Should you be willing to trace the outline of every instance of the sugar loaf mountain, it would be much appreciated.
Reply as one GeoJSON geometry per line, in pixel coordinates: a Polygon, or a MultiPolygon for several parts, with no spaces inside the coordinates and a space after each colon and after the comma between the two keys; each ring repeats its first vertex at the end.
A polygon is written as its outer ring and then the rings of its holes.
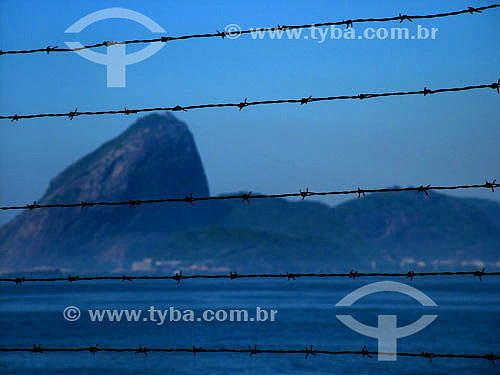
{"type": "MultiPolygon", "coordinates": [[[[127,206],[41,209],[26,210],[0,229],[0,267],[3,272],[54,269],[76,272],[125,271],[151,271],[166,272],[175,270],[217,272],[233,271],[246,272],[269,271],[324,271],[410,269],[500,267],[500,204],[490,200],[456,198],[434,192],[429,195],[410,193],[373,194],[332,207],[309,200],[288,201],[283,199],[253,200],[248,204],[235,200],[182,203],[141,205],[134,208],[127,206]]],[[[192,135],[185,124],[169,114],[153,114],[139,119],[122,134],[70,166],[53,179],[39,203],[122,201],[167,197],[210,196],[206,175],[192,135]]]]}

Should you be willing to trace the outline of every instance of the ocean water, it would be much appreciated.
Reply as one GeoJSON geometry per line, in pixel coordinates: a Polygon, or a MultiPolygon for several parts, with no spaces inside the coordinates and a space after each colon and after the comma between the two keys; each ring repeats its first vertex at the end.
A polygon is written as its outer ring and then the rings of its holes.
{"type": "MultiPolygon", "coordinates": [[[[371,279],[289,280],[183,280],[179,286],[174,281],[92,282],[31,284],[19,286],[4,283],[0,284],[0,347],[32,347],[34,343],[47,347],[89,347],[97,344],[101,347],[198,347],[209,348],[232,347],[245,349],[256,344],[258,349],[302,349],[310,345],[319,350],[360,350],[364,344],[371,351],[377,350],[377,339],[364,336],[349,329],[336,318],[335,314],[350,314],[364,324],[376,326],[380,314],[397,314],[398,326],[410,324],[424,314],[437,314],[438,318],[421,332],[398,340],[398,351],[484,354],[489,352],[500,353],[500,281],[492,277],[480,281],[472,277],[414,279],[392,279],[410,285],[425,293],[437,303],[438,307],[425,307],[411,297],[393,292],[376,293],[362,298],[350,307],[335,307],[338,301],[357,288],[379,280],[371,279]],[[255,316],[256,307],[278,310],[274,322],[186,321],[170,321],[168,315],[164,323],[148,321],[91,322],[87,309],[141,309],[148,318],[150,306],[161,309],[193,310],[198,318],[203,310],[249,309],[249,317],[255,316]],[[82,313],[79,320],[71,322],[64,319],[63,310],[68,306],[77,306],[82,313]]],[[[484,360],[446,359],[399,358],[394,363],[355,355],[331,356],[319,355],[305,359],[303,354],[270,355],[261,353],[251,357],[247,354],[199,353],[195,357],[189,353],[152,353],[148,355],[129,353],[34,353],[0,353],[0,374],[170,374],[307,374],[423,374],[499,374],[500,365],[484,360]]]]}

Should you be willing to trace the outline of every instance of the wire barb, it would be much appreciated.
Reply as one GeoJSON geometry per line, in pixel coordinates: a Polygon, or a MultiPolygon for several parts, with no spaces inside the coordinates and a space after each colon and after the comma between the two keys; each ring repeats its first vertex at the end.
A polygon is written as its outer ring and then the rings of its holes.
{"type": "Polygon", "coordinates": [[[183,277],[182,274],[184,272],[180,271],[178,274],[177,272],[173,278],[177,281],[177,284],[180,285],[180,282],[183,277]]]}
{"type": "Polygon", "coordinates": [[[142,347],[142,345],[139,345],[139,347],[135,352],[135,354],[145,354],[143,355],[148,356],[148,352],[151,351],[145,347],[142,347]]]}
{"type": "Polygon", "coordinates": [[[422,356],[425,358],[429,359],[430,362],[432,362],[432,358],[437,357],[432,353],[426,352],[422,352],[422,356]]]}
{"type": "Polygon", "coordinates": [[[428,185],[424,187],[422,184],[418,189],[417,193],[423,192],[426,196],[430,196],[429,195],[428,191],[431,189],[431,185],[428,185]]]}
{"type": "Polygon", "coordinates": [[[187,110],[183,107],[179,105],[176,106],[171,109],[173,111],[182,111],[187,112],[187,110]]]}
{"type": "Polygon", "coordinates": [[[239,277],[237,272],[230,272],[230,280],[231,280],[235,279],[239,277]]]}
{"type": "Polygon", "coordinates": [[[22,286],[22,284],[26,278],[26,276],[21,277],[15,278],[15,285],[18,286],[22,286]]]}
{"type": "Polygon", "coordinates": [[[127,281],[131,282],[133,281],[132,278],[125,275],[122,275],[121,280],[122,282],[127,281]]]}
{"type": "Polygon", "coordinates": [[[184,199],[187,203],[191,203],[189,204],[194,205],[195,198],[193,198],[192,192],[189,196],[187,195],[186,194],[184,199]]]}
{"type": "Polygon", "coordinates": [[[244,102],[241,102],[237,105],[240,111],[245,107],[249,105],[247,102],[247,97],[246,99],[245,97],[244,102]]]}
{"type": "Polygon", "coordinates": [[[495,192],[494,188],[498,186],[498,184],[496,184],[496,179],[494,179],[491,183],[486,180],[485,184],[485,188],[491,188],[491,191],[494,192],[495,192]]]}
{"type": "Polygon", "coordinates": [[[349,278],[350,278],[354,279],[359,276],[359,273],[353,270],[350,270],[349,274],[349,278]]]}
{"type": "Polygon", "coordinates": [[[404,20],[408,20],[409,22],[413,22],[413,21],[408,15],[399,13],[399,17],[400,21],[401,24],[404,20]]]}
{"type": "Polygon", "coordinates": [[[257,354],[257,350],[256,345],[255,343],[253,348],[250,346],[248,346],[249,350],[250,357],[252,357],[252,356],[257,354]]]}
{"type": "Polygon", "coordinates": [[[482,13],[482,11],[472,7],[468,7],[468,10],[470,14],[477,13],[482,13]]]}
{"type": "Polygon", "coordinates": [[[308,196],[311,194],[312,193],[310,193],[308,188],[307,187],[305,191],[299,190],[299,193],[301,197],[301,200],[303,200],[308,196]]]}
{"type": "Polygon", "coordinates": [[[367,351],[367,348],[365,344],[362,348],[361,352],[362,358],[369,357],[367,358],[372,358],[371,354],[370,356],[368,349],[367,351]]]}
{"type": "Polygon", "coordinates": [[[312,96],[307,97],[309,98],[303,98],[300,100],[300,104],[302,105],[306,104],[311,101],[312,97],[312,96]]]}
{"type": "Polygon", "coordinates": [[[38,344],[38,346],[35,344],[34,343],[32,350],[33,353],[43,353],[43,349],[41,348],[41,344],[38,344]]]}
{"type": "Polygon", "coordinates": [[[482,281],[482,277],[485,276],[485,268],[481,268],[483,269],[480,271],[475,271],[474,274],[475,277],[479,277],[479,280],[482,281]]]}
{"type": "MultiPolygon", "coordinates": [[[[192,352],[193,350],[193,356],[196,357],[196,354],[198,350],[193,344],[192,352]]],[[[201,346],[199,349],[202,350],[201,346]]]]}
{"type": "Polygon", "coordinates": [[[140,202],[132,200],[129,200],[129,204],[130,208],[134,208],[142,203],[140,203],[140,202]]]}
{"type": "Polygon", "coordinates": [[[58,47],[57,45],[52,47],[50,45],[46,47],[45,50],[47,54],[47,55],[52,51],[56,51],[58,47]]]}
{"type": "Polygon", "coordinates": [[[492,353],[494,352],[491,352],[485,355],[485,359],[487,359],[492,362],[493,365],[495,365],[495,360],[499,358],[492,353]]]}
{"type": "Polygon", "coordinates": [[[246,202],[245,201],[249,204],[250,204],[251,192],[252,194],[251,190],[250,192],[243,194],[242,193],[241,199],[242,197],[242,202],[246,202]]]}
{"type": "Polygon", "coordinates": [[[81,206],[81,210],[82,210],[86,207],[91,207],[95,204],[91,203],[90,203],[82,201],[79,205],[81,206]]]}
{"type": "Polygon", "coordinates": [[[408,271],[408,272],[406,277],[411,281],[413,281],[413,279],[416,275],[416,273],[412,270],[408,271]]]}
{"type": "Polygon", "coordinates": [[[490,86],[492,89],[496,89],[497,93],[499,93],[500,95],[500,79],[498,79],[498,81],[491,84],[490,86]]]}
{"type": "Polygon", "coordinates": [[[227,35],[227,34],[225,30],[221,31],[217,30],[217,35],[220,36],[223,40],[227,35]]]}
{"type": "Polygon", "coordinates": [[[363,190],[358,187],[357,191],[358,195],[358,198],[362,197],[360,196],[365,196],[365,194],[364,190],[363,190]]]}
{"type": "Polygon", "coordinates": [[[98,350],[98,344],[94,345],[96,346],[90,346],[88,349],[88,351],[94,355],[95,357],[95,355],[98,350]]]}
{"type": "Polygon", "coordinates": [[[306,345],[305,352],[305,359],[307,360],[309,356],[309,355],[314,356],[316,356],[316,354],[313,350],[312,345],[310,345],[310,349],[309,347],[308,349],[306,345]]]}
{"type": "Polygon", "coordinates": [[[31,204],[26,205],[26,207],[28,210],[32,210],[38,208],[37,202],[35,201],[33,201],[33,204],[29,205],[31,204]]]}

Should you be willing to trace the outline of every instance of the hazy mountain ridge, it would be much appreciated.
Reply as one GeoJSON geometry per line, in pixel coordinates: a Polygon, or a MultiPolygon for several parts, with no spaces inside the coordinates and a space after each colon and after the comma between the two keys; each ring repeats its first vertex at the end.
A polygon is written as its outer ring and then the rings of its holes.
{"type": "Polygon", "coordinates": [[[302,271],[313,269],[324,271],[332,270],[339,271],[352,268],[365,269],[388,269],[413,267],[440,269],[447,268],[500,267],[500,228],[495,220],[500,205],[493,201],[450,197],[442,194],[432,193],[429,197],[410,192],[388,194],[374,194],[358,199],[353,199],[333,208],[317,202],[276,200],[253,200],[249,206],[237,201],[225,202],[225,217],[213,226],[190,231],[175,235],[168,243],[158,245],[152,259],[181,259],[176,255],[183,251],[187,261],[178,265],[201,267],[225,266],[232,270],[248,270],[247,265],[257,269],[254,259],[259,253],[262,258],[261,269],[282,271],[289,268],[302,271]]]}
{"type": "MultiPolygon", "coordinates": [[[[4,271],[30,268],[39,266],[64,267],[77,271],[141,270],[147,271],[181,269],[187,270],[284,271],[341,271],[347,268],[394,268],[413,264],[422,267],[482,265],[479,261],[500,266],[500,203],[488,200],[456,198],[434,192],[428,196],[412,192],[375,194],[348,201],[333,208],[309,199],[294,201],[281,199],[251,200],[250,204],[239,201],[197,202],[193,207],[187,203],[113,207],[93,207],[82,209],[44,209],[24,212],[0,229],[0,260],[4,271]]],[[[186,125],[171,115],[154,114],[138,120],[122,134],[76,162],[54,178],[39,203],[142,199],[166,197],[181,197],[192,192],[194,196],[209,196],[208,183],[194,140],[186,125]]]]}
{"type": "MultiPolygon", "coordinates": [[[[209,195],[207,180],[193,138],[186,125],[170,115],[159,115],[155,114],[138,120],[122,134],[76,162],[53,179],[39,203],[142,199],[169,196],[183,197],[187,191],[197,195],[209,195]]],[[[116,207],[99,207],[40,210],[24,212],[0,229],[0,254],[4,267],[26,267],[41,263],[52,266],[71,266],[75,263],[85,267],[110,267],[123,264],[129,250],[129,242],[138,233],[147,237],[165,237],[169,233],[185,226],[210,223],[210,213],[206,206],[199,206],[188,212],[182,204],[174,204],[167,207],[160,205],[150,205],[132,209],[126,206],[116,207]]]]}
{"type": "Polygon", "coordinates": [[[428,196],[411,192],[389,193],[369,196],[362,200],[352,200],[342,204],[335,208],[336,215],[357,228],[359,233],[377,247],[388,247],[401,257],[417,256],[421,259],[431,260],[438,254],[440,258],[453,259],[481,259],[492,261],[500,259],[500,227],[496,219],[500,213],[500,204],[487,200],[458,198],[432,192],[428,196]]]}

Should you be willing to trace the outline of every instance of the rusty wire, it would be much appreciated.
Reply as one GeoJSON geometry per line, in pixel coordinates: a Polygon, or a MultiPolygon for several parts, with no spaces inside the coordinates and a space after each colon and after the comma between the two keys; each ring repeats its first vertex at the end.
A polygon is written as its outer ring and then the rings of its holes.
{"type": "Polygon", "coordinates": [[[148,356],[148,353],[170,353],[174,352],[191,353],[195,356],[199,353],[229,353],[248,354],[252,357],[258,354],[303,354],[306,360],[319,354],[326,355],[358,355],[362,358],[366,357],[370,358],[374,355],[385,355],[415,358],[425,358],[431,361],[435,358],[476,359],[481,359],[490,361],[494,364],[500,357],[496,355],[492,352],[484,354],[455,354],[424,352],[418,353],[410,353],[406,352],[396,353],[391,353],[372,351],[368,351],[364,345],[361,350],[348,350],[338,351],[313,349],[313,345],[305,346],[305,349],[258,349],[256,345],[252,346],[248,346],[248,349],[232,348],[216,348],[210,349],[199,346],[194,346],[191,348],[149,348],[141,345],[135,348],[122,348],[102,347],[98,345],[87,347],[61,348],[46,348],[36,344],[31,348],[0,348],[0,352],[22,352],[43,353],[66,352],[88,352],[94,355],[99,352],[106,352],[143,354],[148,356]]]}
{"type": "Polygon", "coordinates": [[[486,181],[484,184],[445,186],[440,186],[422,185],[417,187],[370,189],[364,189],[358,188],[354,190],[314,192],[308,189],[294,193],[268,194],[253,194],[250,192],[232,195],[225,195],[202,197],[196,197],[186,194],[184,198],[171,198],[140,200],[114,201],[104,201],[65,203],[54,203],[40,204],[35,201],[33,203],[21,206],[1,206],[0,210],[29,210],[49,208],[79,208],[83,209],[87,207],[100,206],[120,206],[127,205],[134,208],[143,204],[176,203],[183,202],[193,205],[199,201],[222,200],[232,200],[236,199],[249,204],[252,199],[262,199],[300,197],[303,201],[306,197],[317,196],[346,195],[351,195],[356,194],[360,197],[365,195],[365,193],[376,193],[403,192],[414,191],[428,195],[430,191],[435,190],[481,189],[485,188],[493,191],[500,186],[495,179],[491,182],[486,181]]]}
{"type": "Polygon", "coordinates": [[[427,96],[433,94],[451,92],[460,92],[479,89],[493,89],[500,93],[500,78],[497,81],[489,84],[484,84],[450,88],[430,89],[425,86],[423,90],[377,93],[369,93],[353,95],[348,95],[321,97],[312,97],[312,96],[294,99],[283,99],[252,101],[248,102],[246,97],[243,102],[235,103],[219,103],[192,105],[185,106],[155,107],[130,109],[126,107],[122,110],[81,111],[76,108],[72,111],[57,113],[45,113],[21,115],[16,114],[12,115],[1,115],[0,119],[8,119],[12,122],[22,119],[53,117],[68,117],[71,121],[74,117],[81,116],[113,114],[123,114],[128,115],[143,112],[166,111],[186,111],[194,109],[232,107],[241,110],[246,107],[261,105],[290,103],[302,105],[313,102],[340,100],[362,100],[374,98],[396,96],[419,95],[427,96]]]}
{"type": "Polygon", "coordinates": [[[8,50],[4,51],[0,50],[0,55],[21,54],[29,54],[41,52],[49,54],[52,52],[67,52],[76,51],[120,44],[126,45],[131,44],[154,43],[160,42],[164,43],[179,40],[185,40],[201,38],[219,38],[226,39],[244,34],[282,31],[296,29],[302,29],[332,26],[340,26],[345,25],[347,29],[357,23],[372,23],[396,21],[402,22],[407,21],[411,22],[420,19],[429,19],[440,18],[464,14],[482,13],[482,11],[500,7],[499,3],[486,6],[478,7],[470,7],[462,10],[443,13],[424,15],[415,15],[399,14],[398,16],[378,18],[367,18],[349,19],[340,21],[298,25],[278,25],[275,27],[262,28],[233,31],[218,31],[214,33],[196,34],[176,36],[163,36],[158,38],[117,41],[105,41],[76,48],[60,48],[56,45],[49,45],[43,48],[24,50],[8,50]]]}

